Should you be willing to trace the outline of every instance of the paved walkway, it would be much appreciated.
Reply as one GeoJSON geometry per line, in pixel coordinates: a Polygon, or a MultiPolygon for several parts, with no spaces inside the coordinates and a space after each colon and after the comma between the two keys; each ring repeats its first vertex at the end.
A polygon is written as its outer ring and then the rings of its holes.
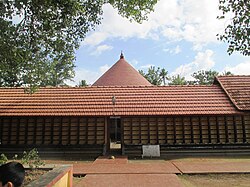
{"type": "Polygon", "coordinates": [[[212,161],[207,160],[205,161],[171,161],[171,163],[175,165],[183,174],[193,174],[212,173],[250,173],[250,162],[248,161],[225,161],[217,160],[212,161]]]}
{"type": "Polygon", "coordinates": [[[113,159],[106,157],[100,157],[92,163],[86,163],[74,164],[74,174],[82,175],[86,175],[77,185],[78,187],[83,186],[94,187],[101,187],[134,186],[132,187],[141,186],[145,187],[150,186],[158,186],[156,187],[166,186],[181,187],[183,186],[179,180],[176,174],[187,174],[210,173],[250,173],[250,161],[234,161],[212,160],[184,160],[180,161],[176,160],[170,161],[164,161],[158,162],[153,160],[149,162],[145,161],[139,162],[141,163],[135,162],[129,163],[127,157],[120,156],[113,159]]]}

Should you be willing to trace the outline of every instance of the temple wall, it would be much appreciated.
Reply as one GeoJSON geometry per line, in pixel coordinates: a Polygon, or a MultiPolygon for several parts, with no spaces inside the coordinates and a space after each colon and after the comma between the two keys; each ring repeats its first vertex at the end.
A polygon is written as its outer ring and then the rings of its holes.
{"type": "Polygon", "coordinates": [[[123,154],[141,155],[142,151],[142,145],[160,145],[162,150],[166,152],[171,149],[177,149],[188,148],[189,150],[196,149],[208,148],[208,151],[214,149],[214,148],[219,149],[223,147],[227,147],[230,149],[240,146],[250,145],[250,115],[246,114],[247,115],[221,116],[192,116],[146,117],[131,117],[123,118],[122,122],[123,132],[123,140],[124,144],[123,154]]]}
{"type": "Polygon", "coordinates": [[[37,146],[62,145],[103,145],[105,141],[105,118],[97,117],[99,118],[75,117],[5,117],[0,119],[0,137],[1,145],[19,145],[23,145],[36,147],[37,146]]]}

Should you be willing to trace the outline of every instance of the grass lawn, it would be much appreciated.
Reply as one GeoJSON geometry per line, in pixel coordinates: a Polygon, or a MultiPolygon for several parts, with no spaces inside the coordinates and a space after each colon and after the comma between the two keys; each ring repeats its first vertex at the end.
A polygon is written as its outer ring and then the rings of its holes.
{"type": "Polygon", "coordinates": [[[186,187],[248,187],[250,184],[250,174],[203,174],[191,175],[187,175],[183,174],[185,175],[178,175],[179,178],[182,183],[186,187]]]}

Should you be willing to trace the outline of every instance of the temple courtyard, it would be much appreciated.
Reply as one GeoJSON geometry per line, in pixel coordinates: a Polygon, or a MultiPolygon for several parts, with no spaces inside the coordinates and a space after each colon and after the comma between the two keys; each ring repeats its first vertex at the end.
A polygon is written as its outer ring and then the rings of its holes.
{"type": "Polygon", "coordinates": [[[116,186],[157,186],[159,187],[164,186],[178,187],[207,186],[248,186],[250,182],[250,157],[210,157],[206,158],[204,157],[200,158],[160,159],[145,159],[137,158],[129,159],[125,156],[109,157],[100,156],[96,160],[72,161],[64,161],[46,160],[46,163],[51,164],[73,164],[74,172],[74,177],[73,186],[93,186],[102,187],[107,186],[111,187],[116,186]]]}

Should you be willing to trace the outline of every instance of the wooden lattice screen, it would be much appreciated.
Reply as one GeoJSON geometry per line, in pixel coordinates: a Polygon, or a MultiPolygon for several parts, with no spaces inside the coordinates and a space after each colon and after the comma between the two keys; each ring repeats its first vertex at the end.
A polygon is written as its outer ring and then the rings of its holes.
{"type": "Polygon", "coordinates": [[[82,145],[91,144],[103,145],[105,137],[105,118],[101,118],[71,117],[21,117],[23,118],[15,117],[6,117],[0,119],[0,139],[2,145],[82,145]]]}
{"type": "Polygon", "coordinates": [[[228,143],[243,143],[250,142],[250,116],[210,116],[200,117],[139,117],[135,118],[129,117],[122,120],[123,131],[123,136],[124,144],[131,145],[154,144],[166,145],[167,144],[207,144],[211,143],[214,144],[221,143],[219,144],[228,143]]]}

